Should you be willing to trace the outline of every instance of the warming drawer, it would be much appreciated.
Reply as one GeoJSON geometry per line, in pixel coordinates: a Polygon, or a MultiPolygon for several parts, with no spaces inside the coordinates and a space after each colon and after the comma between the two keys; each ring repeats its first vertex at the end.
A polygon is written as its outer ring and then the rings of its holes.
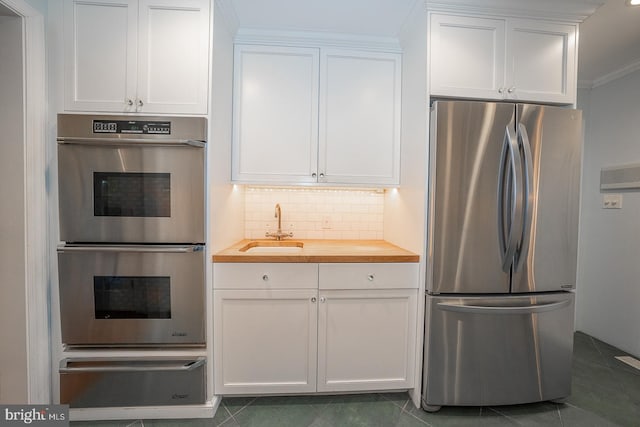
{"type": "Polygon", "coordinates": [[[154,358],[136,359],[108,358],[77,358],[63,359],[60,364],[60,404],[67,404],[72,408],[121,407],[205,404],[206,388],[205,372],[206,358],[154,358]]]}

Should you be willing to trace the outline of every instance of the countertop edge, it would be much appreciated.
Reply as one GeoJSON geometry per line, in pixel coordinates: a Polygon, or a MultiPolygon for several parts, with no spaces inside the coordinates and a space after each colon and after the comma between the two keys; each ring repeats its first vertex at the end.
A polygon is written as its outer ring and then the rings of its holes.
{"type": "Polygon", "coordinates": [[[303,255],[246,255],[242,256],[230,255],[213,255],[213,262],[236,263],[366,263],[370,262],[383,263],[410,263],[419,262],[419,255],[388,255],[370,256],[364,255],[360,256],[348,255],[311,255],[307,256],[303,255]]]}
{"type": "Polygon", "coordinates": [[[420,255],[409,251],[385,240],[308,240],[304,239],[296,240],[304,242],[304,249],[308,253],[276,253],[270,254],[262,253],[256,254],[244,253],[238,253],[239,249],[251,242],[260,240],[243,239],[231,246],[212,255],[211,259],[212,263],[416,263],[420,261],[420,255]]]}

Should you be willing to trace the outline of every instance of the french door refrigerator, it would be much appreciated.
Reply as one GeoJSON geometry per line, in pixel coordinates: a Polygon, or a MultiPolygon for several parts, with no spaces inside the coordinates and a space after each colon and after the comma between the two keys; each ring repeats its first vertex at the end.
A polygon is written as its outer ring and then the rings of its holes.
{"type": "Polygon", "coordinates": [[[538,105],[460,101],[435,101],[431,111],[428,268],[426,298],[423,409],[434,411],[445,405],[503,405],[549,400],[561,401],[571,393],[571,363],[573,347],[574,290],[576,279],[577,245],[582,129],[581,111],[573,109],[538,105]]]}

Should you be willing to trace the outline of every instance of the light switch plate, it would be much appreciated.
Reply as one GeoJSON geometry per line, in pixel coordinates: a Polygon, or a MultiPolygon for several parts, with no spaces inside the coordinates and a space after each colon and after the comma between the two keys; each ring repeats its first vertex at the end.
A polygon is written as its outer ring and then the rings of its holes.
{"type": "Polygon", "coordinates": [[[603,203],[602,207],[605,209],[622,209],[622,194],[616,193],[611,194],[603,194],[603,203]]]}

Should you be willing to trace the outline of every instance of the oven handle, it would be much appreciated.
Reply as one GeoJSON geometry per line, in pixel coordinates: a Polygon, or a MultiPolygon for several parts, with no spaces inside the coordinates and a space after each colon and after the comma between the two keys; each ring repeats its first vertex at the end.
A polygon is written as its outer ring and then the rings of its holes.
{"type": "Polygon", "coordinates": [[[200,148],[205,147],[205,142],[196,140],[176,140],[166,139],[116,138],[112,139],[79,137],[58,137],[57,139],[58,143],[65,144],[88,145],[99,146],[97,145],[112,146],[143,145],[148,146],[188,146],[200,148]]]}
{"type": "Polygon", "coordinates": [[[204,246],[200,245],[171,246],[151,245],[123,245],[119,246],[115,245],[63,245],[58,247],[58,253],[71,252],[123,252],[146,253],[189,253],[204,251],[204,246]]]}
{"type": "Polygon", "coordinates": [[[65,359],[60,362],[59,373],[85,373],[108,372],[138,372],[161,371],[180,371],[184,372],[191,371],[205,364],[205,358],[199,358],[185,363],[165,364],[151,365],[147,364],[143,366],[133,363],[130,365],[115,364],[110,366],[102,364],[98,366],[71,367],[67,366],[69,359],[65,359]]]}

